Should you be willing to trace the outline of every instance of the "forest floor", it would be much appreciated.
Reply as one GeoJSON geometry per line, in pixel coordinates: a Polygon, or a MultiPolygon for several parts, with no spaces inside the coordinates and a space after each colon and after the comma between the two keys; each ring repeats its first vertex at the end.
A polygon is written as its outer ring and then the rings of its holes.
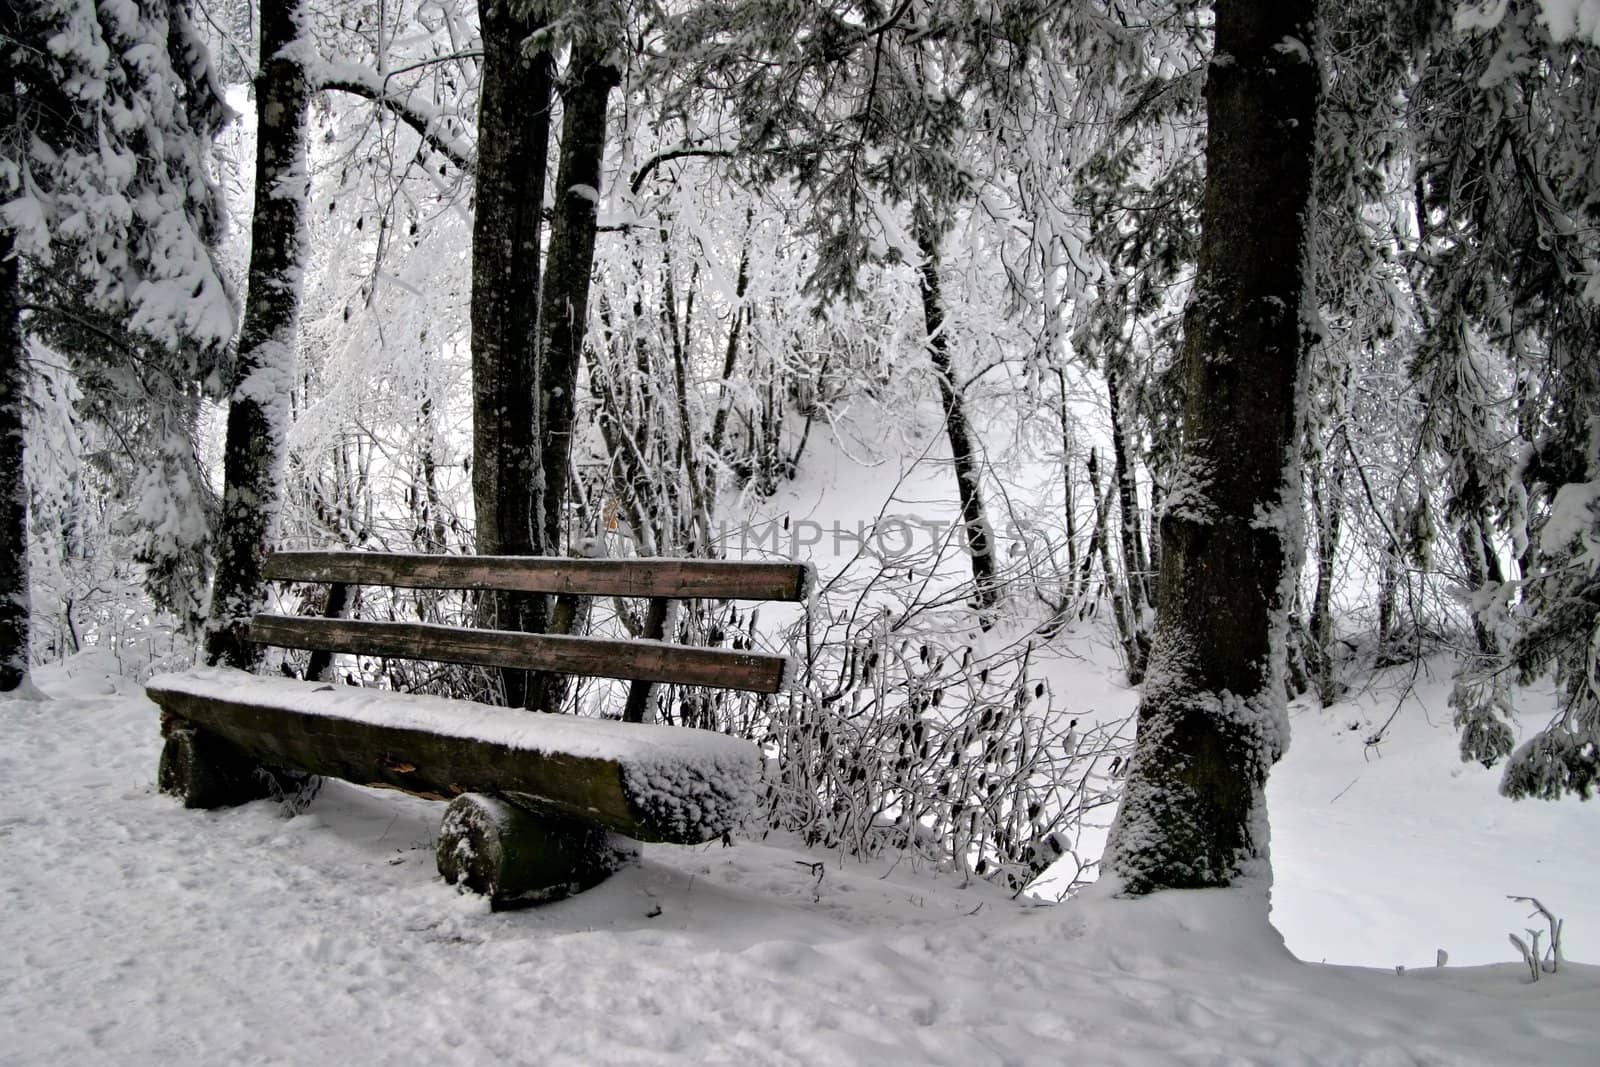
{"type": "MultiPolygon", "coordinates": [[[[904,862],[862,864],[778,838],[702,848],[646,847],[643,862],[582,896],[536,910],[501,914],[441,883],[431,854],[440,805],[329,781],[308,812],[291,819],[270,802],[210,813],[185,810],[153,788],[159,743],[156,709],[103,653],[38,671],[49,700],[0,702],[0,946],[0,1064],[434,1063],[621,1064],[1414,1064],[1594,1064],[1600,1037],[1600,967],[1574,963],[1534,984],[1505,936],[1539,923],[1506,894],[1536,895],[1565,919],[1568,958],[1600,959],[1600,851],[1587,805],[1511,803],[1494,795],[1494,774],[1458,764],[1444,703],[1446,669],[1421,672],[1382,744],[1365,743],[1404,691],[1404,670],[1329,711],[1296,704],[1293,749],[1274,773],[1270,794],[1276,881],[1271,907],[1250,891],[1172,893],[1134,902],[1088,891],[1062,904],[1044,906],[904,862]]],[[[1062,656],[1057,684],[1115,699],[1114,670],[1089,657],[1062,656]]]]}

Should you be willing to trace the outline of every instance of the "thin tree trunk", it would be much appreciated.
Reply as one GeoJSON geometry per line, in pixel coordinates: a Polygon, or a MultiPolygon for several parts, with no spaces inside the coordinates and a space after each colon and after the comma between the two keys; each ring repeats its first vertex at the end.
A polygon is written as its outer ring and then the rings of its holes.
{"type": "Polygon", "coordinates": [[[708,555],[712,553],[711,513],[716,503],[708,496],[701,473],[703,439],[695,432],[688,391],[690,374],[687,351],[692,341],[694,288],[698,272],[698,263],[692,272],[684,319],[681,329],[678,322],[672,260],[667,231],[663,228],[659,233],[663,251],[663,329],[667,336],[672,358],[673,383],[684,469],[689,495],[690,516],[687,525],[687,547],[690,555],[708,555]]]}
{"type": "Polygon", "coordinates": [[[1098,450],[1091,447],[1086,466],[1091,493],[1092,511],[1090,537],[1081,561],[1079,591],[1086,599],[1086,604],[1093,600],[1088,596],[1092,583],[1093,564],[1103,549],[1107,516],[1106,511],[1106,498],[1108,494],[1102,491],[1100,480],[1098,450]]]}
{"type": "Polygon", "coordinates": [[[1113,468],[1119,507],[1119,531],[1123,570],[1120,587],[1123,591],[1124,612],[1119,615],[1126,661],[1126,673],[1130,685],[1142,684],[1146,671],[1151,640],[1146,625],[1150,600],[1145,571],[1148,565],[1139,530],[1137,486],[1128,454],[1126,430],[1122,418],[1121,379],[1115,369],[1108,368],[1106,375],[1113,453],[1113,468]]]}
{"type": "MultiPolygon", "coordinates": [[[[1503,580],[1503,575],[1499,575],[1499,564],[1492,545],[1484,535],[1485,524],[1479,512],[1475,510],[1461,518],[1457,536],[1458,544],[1462,557],[1467,587],[1476,593],[1492,583],[1498,586],[1503,580]]],[[[1497,655],[1499,642],[1479,611],[1474,610],[1471,614],[1473,630],[1479,654],[1488,657],[1497,655]]]]}
{"type": "Polygon", "coordinates": [[[1061,435],[1061,466],[1063,497],[1063,513],[1065,526],[1069,581],[1063,604],[1070,604],[1078,596],[1077,571],[1078,552],[1074,494],[1070,466],[1072,439],[1070,413],[1068,408],[1065,376],[1061,368],[1056,368],[1059,397],[1058,413],[1061,435]]]}
{"type": "Polygon", "coordinates": [[[435,450],[437,439],[437,429],[431,400],[425,397],[420,404],[421,440],[420,460],[423,494],[423,502],[419,525],[419,542],[423,551],[444,553],[448,548],[444,505],[438,486],[435,450]]]}
{"type": "MultiPolygon", "coordinates": [[[[542,207],[547,168],[553,60],[547,50],[524,55],[523,41],[543,24],[535,18],[522,16],[511,0],[487,0],[480,7],[483,56],[475,184],[471,311],[473,419],[472,485],[478,553],[538,556],[549,551],[537,511],[537,488],[543,480],[538,443],[538,320],[542,207]]],[[[487,626],[524,631],[542,631],[547,607],[545,597],[502,593],[483,597],[480,620],[487,626]]],[[[527,692],[526,671],[504,670],[501,674],[507,704],[522,706],[527,692]]]]}
{"type": "Polygon", "coordinates": [[[595,243],[601,167],[606,140],[606,114],[609,92],[619,81],[619,72],[607,63],[606,44],[590,40],[575,44],[562,100],[564,109],[555,212],[541,306],[540,385],[539,398],[543,478],[537,487],[540,497],[536,511],[542,518],[546,550],[553,553],[558,548],[567,489],[577,380],[585,333],[595,243]]]}
{"type": "Polygon", "coordinates": [[[1201,245],[1194,294],[1186,316],[1183,452],[1165,509],[1157,626],[1133,759],[1107,849],[1107,867],[1127,892],[1228,885],[1245,876],[1269,874],[1264,790],[1268,771],[1288,743],[1282,673],[1293,556],[1289,538],[1300,496],[1296,448],[1300,417],[1297,387],[1304,372],[1309,333],[1301,319],[1310,272],[1313,155],[1320,83],[1314,48],[1314,0],[1215,0],[1215,53],[1206,84],[1208,123],[1201,245]]]}
{"type": "Polygon", "coordinates": [[[935,236],[919,229],[917,238],[922,261],[918,270],[926,333],[926,344],[940,393],[957,482],[960,511],[976,589],[975,601],[984,630],[993,623],[992,613],[999,592],[995,584],[995,565],[992,535],[982,497],[978,457],[959,382],[954,375],[944,323],[944,311],[939,276],[939,249],[935,236]]]}
{"type": "MultiPolygon", "coordinates": [[[[1487,519],[1487,491],[1472,456],[1466,456],[1464,481],[1454,494],[1449,514],[1457,523],[1457,541],[1462,557],[1467,587],[1475,593],[1502,586],[1504,575],[1495,547],[1487,534],[1490,524],[1487,519]]],[[[1479,611],[1473,610],[1472,623],[1479,654],[1488,657],[1499,654],[1499,641],[1479,611]]]]}
{"type": "Polygon", "coordinates": [[[1121,520],[1120,535],[1130,602],[1141,608],[1151,601],[1147,580],[1148,557],[1142,542],[1136,476],[1129,457],[1127,428],[1122,415],[1122,377],[1115,369],[1108,369],[1106,376],[1112,437],[1114,468],[1121,520]]]}
{"type": "Polygon", "coordinates": [[[1343,459],[1335,459],[1324,489],[1320,477],[1312,476],[1312,503],[1316,525],[1317,569],[1310,614],[1309,633],[1319,701],[1325,706],[1334,702],[1340,695],[1334,673],[1332,652],[1333,628],[1331,601],[1333,578],[1342,531],[1343,459]]]}
{"type": "MultiPolygon", "coordinates": [[[[631,436],[631,426],[623,411],[623,401],[618,395],[618,387],[598,351],[591,349],[590,386],[598,408],[597,423],[616,472],[613,488],[617,507],[626,513],[629,531],[641,554],[655,555],[655,521],[653,515],[653,488],[647,473],[647,465],[638,444],[631,436]]],[[[602,520],[605,526],[610,529],[610,520],[602,520]]]]}
{"type": "MultiPolygon", "coordinates": [[[[571,443],[579,368],[584,345],[596,234],[601,166],[606,142],[606,114],[609,92],[619,81],[618,70],[606,63],[607,49],[604,42],[589,40],[574,45],[562,100],[563,120],[554,218],[540,309],[539,394],[540,461],[543,477],[536,485],[535,515],[542,521],[544,552],[553,555],[559,551],[571,466],[571,443]]],[[[527,705],[551,712],[560,711],[568,688],[566,679],[539,674],[530,679],[527,705]]],[[[576,610],[562,616],[565,626],[579,620],[576,610]]]]}
{"type": "MultiPolygon", "coordinates": [[[[1097,464],[1092,464],[1091,469],[1096,485],[1096,534],[1091,543],[1096,546],[1103,577],[1103,588],[1111,609],[1125,663],[1125,675],[1130,686],[1142,685],[1148,657],[1148,638],[1142,643],[1139,638],[1139,618],[1130,597],[1130,586],[1126,579],[1126,562],[1120,576],[1113,557],[1110,518],[1111,497],[1118,489],[1114,471],[1112,482],[1102,493],[1099,489],[1097,464]]],[[[1091,459],[1097,459],[1092,452],[1091,459]]]]}
{"type": "Polygon", "coordinates": [[[749,283],[749,256],[752,233],[753,211],[751,207],[746,214],[746,237],[742,244],[733,303],[733,308],[719,385],[718,402],[711,433],[712,465],[708,477],[708,496],[715,501],[718,490],[718,472],[723,460],[723,451],[729,412],[733,403],[730,387],[737,365],[743,325],[749,312],[744,303],[749,283]]]}
{"type": "Polygon", "coordinates": [[[1379,667],[1390,666],[1401,659],[1390,652],[1390,646],[1395,637],[1395,609],[1402,562],[1399,547],[1391,540],[1385,547],[1382,554],[1377,604],[1377,657],[1374,665],[1379,667]]]}
{"type": "Polygon", "coordinates": [[[294,0],[261,6],[261,68],[255,85],[258,119],[255,196],[245,310],[227,421],[224,460],[224,491],[218,535],[218,559],[206,634],[206,662],[249,669],[259,661],[260,650],[246,639],[246,625],[266,599],[261,565],[276,529],[282,493],[281,478],[294,378],[302,281],[307,249],[306,214],[309,179],[306,163],[305,126],[310,93],[301,48],[308,47],[305,2],[294,0]]]}

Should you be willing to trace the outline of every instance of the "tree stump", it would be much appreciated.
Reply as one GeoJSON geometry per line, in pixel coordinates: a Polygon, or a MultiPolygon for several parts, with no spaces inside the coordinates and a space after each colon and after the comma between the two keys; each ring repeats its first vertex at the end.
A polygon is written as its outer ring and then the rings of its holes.
{"type": "Polygon", "coordinates": [[[442,821],[437,851],[438,870],[447,882],[487,896],[493,910],[499,911],[555,901],[594,886],[639,855],[636,843],[594,826],[557,815],[536,812],[494,795],[467,793],[450,802],[442,821]]]}
{"type": "Polygon", "coordinates": [[[277,798],[294,795],[304,782],[305,777],[264,767],[234,745],[175,716],[163,715],[162,728],[165,740],[158,771],[158,787],[161,792],[181,797],[186,808],[205,809],[234,806],[260,799],[277,798]]]}

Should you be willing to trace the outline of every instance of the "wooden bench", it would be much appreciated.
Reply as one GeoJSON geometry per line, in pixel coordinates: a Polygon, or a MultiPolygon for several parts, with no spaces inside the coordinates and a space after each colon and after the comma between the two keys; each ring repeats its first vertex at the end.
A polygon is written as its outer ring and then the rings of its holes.
{"type": "MultiPolygon", "coordinates": [[[[786,658],[748,651],[683,646],[650,639],[621,640],[324,617],[257,615],[251,637],[264,644],[314,650],[309,682],[212,667],[152,678],[146,691],[162,711],[163,748],[158,786],[196,808],[222,807],[279,794],[299,775],[323,775],[449,801],[440,830],[436,861],[446,881],[486,894],[496,909],[554,900],[598,883],[637,853],[638,840],[693,844],[723,838],[748,811],[760,771],[760,752],[752,743],[710,731],[504,708],[468,701],[330,683],[318,677],[335,652],[632,680],[628,711],[647,705],[645,687],[663,682],[775,694],[786,684],[786,658]]],[[[329,583],[329,605],[339,611],[351,585],[651,599],[649,618],[664,619],[666,602],[685,598],[802,601],[807,595],[811,569],[798,564],[679,560],[583,560],[525,557],[461,557],[343,552],[291,552],[270,557],[266,572],[273,580],[329,583]]]]}

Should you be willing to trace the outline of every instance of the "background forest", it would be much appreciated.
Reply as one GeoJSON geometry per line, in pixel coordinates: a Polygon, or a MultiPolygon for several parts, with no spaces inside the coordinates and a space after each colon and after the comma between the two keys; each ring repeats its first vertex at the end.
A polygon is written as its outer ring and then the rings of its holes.
{"type": "MultiPolygon", "coordinates": [[[[0,15],[0,249],[6,557],[0,639],[9,689],[35,664],[109,647],[137,674],[207,658],[254,664],[240,626],[268,594],[258,567],[263,546],[466,553],[816,558],[823,581],[803,616],[704,604],[667,619],[618,601],[551,618],[547,604],[394,591],[354,606],[363,615],[776,647],[802,660],[800,687],[779,698],[660,691],[656,718],[750,735],[774,756],[764,817],[813,841],[866,855],[906,848],[1017,890],[1067,855],[1069,882],[1094,863],[1077,838],[1083,815],[1115,802],[1132,732],[1085,719],[1035,666],[1039,651],[1077,631],[1110,634],[1130,686],[1150,667],[1165,514],[1183,505],[1184,320],[1200,258],[1208,67],[1215,67],[1210,4],[1150,0],[620,3],[40,2],[0,15]],[[865,466],[886,508],[862,526],[857,505],[800,513],[790,488],[814,462],[865,466]]],[[[1447,650],[1458,665],[1451,701],[1464,759],[1501,767],[1508,797],[1589,796],[1600,770],[1600,14],[1593,3],[1327,0],[1319,6],[1310,285],[1298,317],[1308,353],[1294,462],[1300,514],[1285,531],[1298,555],[1280,686],[1332,705],[1376,670],[1447,650]],[[1553,719],[1519,722],[1517,687],[1553,675],[1561,692],[1553,719]]],[[[520,677],[361,660],[340,668],[354,682],[613,715],[619,693],[599,683],[528,688],[520,677]]]]}

